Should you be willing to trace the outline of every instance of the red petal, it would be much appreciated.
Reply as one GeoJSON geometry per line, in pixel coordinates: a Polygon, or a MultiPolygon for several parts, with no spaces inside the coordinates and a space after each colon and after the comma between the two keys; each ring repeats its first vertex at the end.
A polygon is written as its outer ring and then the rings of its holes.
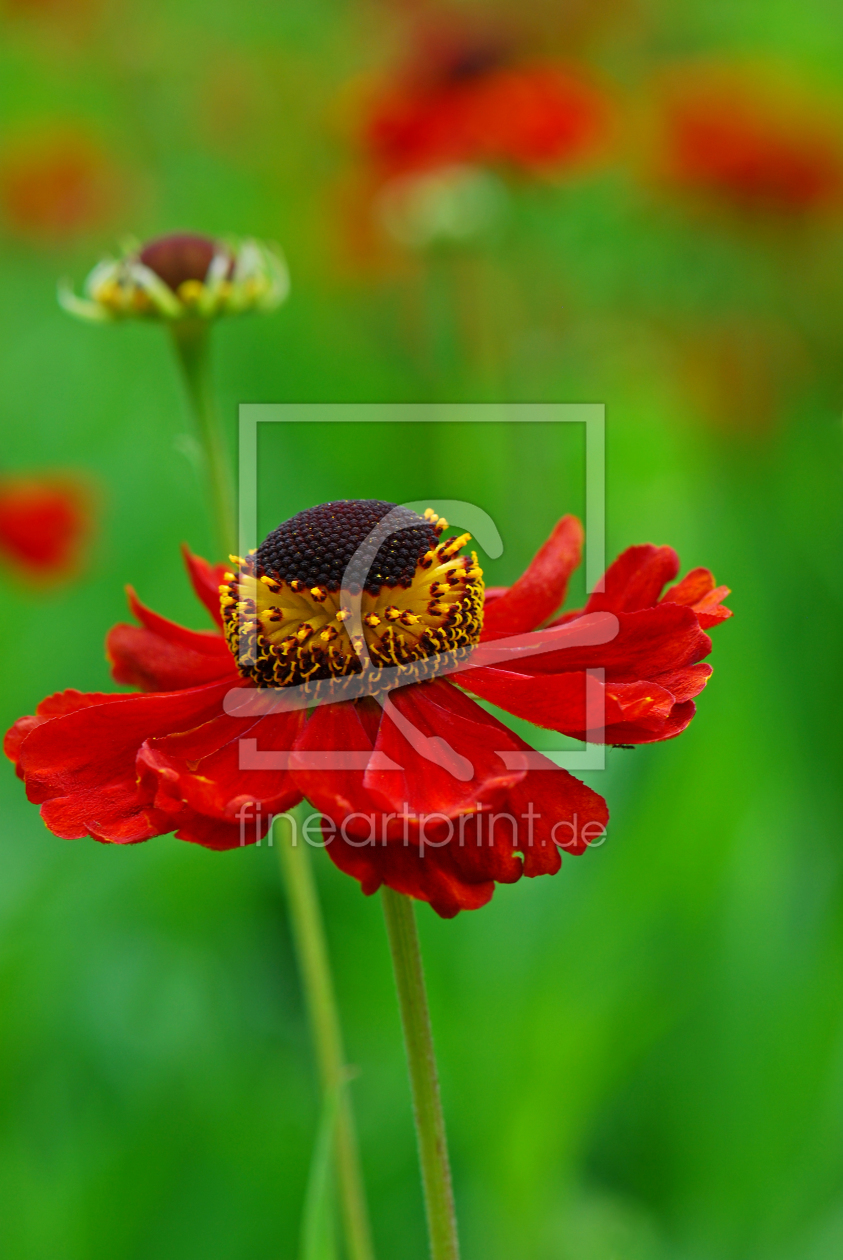
{"type": "Polygon", "coordinates": [[[484,603],[486,608],[506,594],[510,588],[503,586],[495,586],[497,587],[485,586],[484,603]]]}
{"type": "Polygon", "coordinates": [[[231,850],[261,840],[266,835],[271,821],[269,815],[262,815],[242,830],[239,822],[232,823],[208,817],[186,808],[178,815],[179,825],[175,833],[176,838],[197,844],[216,851],[231,850]]]}
{"type": "MultiPolygon", "coordinates": [[[[586,702],[586,675],[583,671],[537,676],[496,667],[489,667],[467,671],[454,676],[460,686],[514,715],[546,728],[564,731],[583,730],[586,702]]],[[[598,723],[602,724],[602,702],[596,706],[598,723]]],[[[595,681],[593,685],[603,694],[603,687],[595,681]]]]}
{"type": "Polygon", "coordinates": [[[486,670],[473,670],[459,676],[462,686],[511,713],[536,725],[561,732],[576,738],[604,741],[604,730],[627,722],[651,731],[661,730],[674,706],[674,694],[651,680],[637,680],[631,683],[603,682],[582,672],[536,676],[490,668],[486,670]]]}
{"type": "Polygon", "coordinates": [[[188,689],[228,677],[235,683],[239,676],[233,658],[222,637],[195,632],[197,648],[186,647],[183,643],[174,643],[148,629],[121,623],[112,628],[106,639],[106,655],[112,667],[112,675],[116,682],[149,692],[188,689]]]}
{"type": "Polygon", "coordinates": [[[500,753],[518,747],[511,731],[444,680],[437,679],[392,691],[379,728],[375,750],[400,768],[394,770],[371,764],[364,777],[364,787],[389,810],[408,810],[412,814],[443,814],[450,817],[473,808],[477,803],[496,799],[524,774],[507,770],[500,753]]]}
{"type": "Polygon", "coordinates": [[[579,564],[583,537],[582,526],[576,517],[568,515],[559,521],[522,576],[507,590],[496,598],[487,599],[484,615],[484,635],[498,633],[522,633],[534,629],[551,618],[564,600],[570,575],[579,564]]]}
{"type": "Polygon", "coordinates": [[[89,835],[115,842],[132,842],[170,831],[173,825],[167,816],[153,809],[151,793],[139,785],[135,765],[137,752],[147,738],[191,728],[220,714],[228,681],[182,692],[109,697],[108,702],[84,707],[48,721],[31,732],[20,747],[19,759],[29,799],[42,805],[43,820],[54,833],[68,839],[89,835]]]}
{"type": "Polygon", "coordinates": [[[518,847],[524,856],[524,874],[529,877],[555,873],[561,865],[559,848],[576,856],[604,836],[609,816],[608,809],[603,798],[576,778],[522,742],[522,749],[529,754],[531,768],[521,782],[509,793],[507,810],[518,819],[518,847]]]}
{"type": "Polygon", "coordinates": [[[655,732],[661,730],[673,711],[675,699],[672,693],[651,680],[639,680],[631,683],[608,682],[606,686],[606,727],[613,727],[622,723],[631,724],[655,732]]]}
{"type": "Polygon", "coordinates": [[[675,737],[684,731],[693,719],[696,710],[693,700],[674,705],[670,715],[659,730],[653,731],[633,723],[607,727],[605,733],[605,743],[610,744],[645,744],[663,741],[675,737]]]}
{"type": "MultiPolygon", "coordinates": [[[[147,740],[139,751],[137,765],[142,779],[154,793],[154,807],[174,813],[186,806],[199,814],[239,824],[239,812],[244,805],[253,805],[248,815],[253,820],[259,811],[267,815],[284,812],[299,802],[301,796],[287,768],[241,769],[241,739],[255,739],[263,754],[291,751],[305,719],[303,711],[268,715],[261,719],[236,719],[223,714],[191,730],[147,740]]],[[[249,832],[255,839],[253,822],[249,832]]]]}
{"type": "Polygon", "coordinates": [[[489,880],[499,883],[516,883],[524,873],[524,863],[518,851],[520,821],[513,809],[511,795],[495,809],[460,818],[456,822],[455,833],[448,845],[448,856],[460,878],[471,883],[480,883],[489,880]]]}
{"type": "Polygon", "coordinates": [[[715,581],[710,571],[700,566],[690,571],[675,585],[666,590],[659,603],[671,602],[682,605],[691,606],[708,594],[715,588],[715,581]]]}
{"type": "Polygon", "coordinates": [[[113,677],[119,683],[136,687],[144,691],[173,691],[191,688],[228,677],[234,682],[239,676],[235,663],[222,635],[217,632],[192,631],[155,613],[140,602],[132,589],[127,590],[131,610],[141,623],[141,628],[120,623],[110,631],[106,640],[106,654],[112,666],[113,677]]]}
{"type": "Polygon", "coordinates": [[[329,856],[338,868],[360,881],[364,894],[371,895],[383,884],[409,896],[428,902],[441,917],[452,918],[462,909],[476,909],[487,903],[492,897],[495,885],[492,878],[480,879],[466,878],[456,866],[448,844],[439,849],[425,847],[423,851],[413,842],[393,841],[385,845],[344,839],[342,833],[334,833],[328,828],[325,832],[329,856]]]}
{"type": "Polygon", "coordinates": [[[219,631],[194,631],[180,625],[156,613],[141,602],[137,597],[132,587],[128,586],[126,590],[130,611],[146,629],[174,645],[201,652],[212,652],[226,642],[219,631]]]}
{"type": "Polygon", "coordinates": [[[338,867],[360,881],[364,892],[369,895],[385,884],[409,896],[428,902],[441,917],[452,917],[461,909],[475,909],[489,901],[496,882],[514,883],[524,874],[532,876],[558,871],[560,864],[559,847],[578,854],[604,834],[608,813],[603,799],[515,737],[522,759],[524,751],[540,767],[529,771],[495,810],[430,825],[422,844],[408,832],[385,843],[382,834],[365,827],[322,825],[329,855],[338,867]]]}
{"type": "Polygon", "coordinates": [[[212,565],[203,558],[193,554],[186,545],[182,545],[183,558],[196,595],[206,607],[217,625],[222,628],[222,620],[219,588],[223,581],[223,576],[226,570],[224,565],[212,565]]]}
{"type": "Polygon", "coordinates": [[[82,693],[72,688],[63,692],[53,694],[40,702],[34,715],[26,715],[17,720],[7,732],[4,739],[4,751],[8,758],[14,762],[18,777],[24,778],[19,763],[20,749],[27,736],[35,729],[51,719],[84,708],[122,698],[118,693],[82,693]]]}
{"type": "Polygon", "coordinates": [[[351,814],[379,812],[379,806],[362,785],[365,766],[372,753],[379,715],[379,708],[372,700],[317,706],[295,743],[292,773],[298,789],[317,810],[338,822],[351,814]],[[344,758],[338,754],[353,754],[344,758]]]}
{"type": "Polygon", "coordinates": [[[696,568],[688,573],[677,585],[667,590],[659,602],[690,606],[697,614],[702,628],[708,628],[732,616],[732,610],[723,606],[722,602],[731,592],[727,586],[715,587],[715,581],[710,571],[704,568],[696,568]]]}
{"type": "Polygon", "coordinates": [[[700,663],[677,671],[656,676],[654,681],[672,693],[676,702],[681,703],[694,698],[704,689],[713,671],[711,665],[700,663]]]}
{"type": "Polygon", "coordinates": [[[607,571],[604,581],[604,591],[591,595],[585,607],[585,611],[631,612],[650,607],[656,603],[665,584],[677,575],[679,567],[679,558],[672,548],[648,544],[629,548],[618,557],[607,571]]]}
{"type": "Polygon", "coordinates": [[[716,588],[707,596],[693,607],[698,616],[701,627],[707,629],[733,616],[733,611],[721,603],[731,592],[729,587],[721,586],[716,588]]]}
{"type": "MultiPolygon", "coordinates": [[[[617,635],[609,642],[588,647],[571,647],[520,659],[519,672],[546,674],[593,668],[605,668],[608,677],[621,681],[631,681],[681,669],[700,660],[711,651],[711,640],[700,628],[697,616],[692,610],[673,604],[662,604],[635,612],[617,614],[619,626],[617,635]]],[[[469,670],[456,676],[469,678],[474,671],[469,670]]]]}

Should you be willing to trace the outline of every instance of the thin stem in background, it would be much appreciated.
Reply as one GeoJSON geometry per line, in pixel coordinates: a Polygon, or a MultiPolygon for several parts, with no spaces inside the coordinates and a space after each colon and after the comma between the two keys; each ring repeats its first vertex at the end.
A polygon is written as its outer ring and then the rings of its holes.
{"type": "Polygon", "coordinates": [[[349,1073],[345,1057],[322,920],[307,843],[297,835],[289,816],[283,815],[276,819],[274,833],[288,895],[293,934],[308,1010],[323,1096],[337,1098],[335,1135],[338,1182],[349,1260],[374,1260],[353,1118],[347,1087],[349,1073]]]}
{"type": "MultiPolygon", "coordinates": [[[[348,1260],[374,1260],[351,1105],[346,1087],[348,1072],[345,1061],[324,930],[306,842],[293,845],[289,818],[278,818],[275,825],[291,916],[291,925],[316,1053],[323,1098],[337,1097],[335,1129],[337,1174],[348,1260]]],[[[210,370],[210,330],[206,321],[182,321],[172,325],[174,346],[180,363],[206,462],[213,514],[224,554],[237,552],[237,528],[234,485],[230,456],[213,393],[210,370]]]]}
{"type": "Polygon", "coordinates": [[[431,1260],[459,1260],[459,1243],[445,1128],[413,900],[383,885],[382,897],[387,930],[393,962],[408,1063],[427,1217],[431,1260]]]}
{"type": "Polygon", "coordinates": [[[210,361],[209,348],[210,328],[207,321],[185,320],[172,324],[174,346],[182,369],[192,411],[194,415],[205,460],[213,513],[223,554],[226,558],[237,550],[237,527],[234,486],[230,458],[220,417],[214,398],[210,376],[210,361]]]}

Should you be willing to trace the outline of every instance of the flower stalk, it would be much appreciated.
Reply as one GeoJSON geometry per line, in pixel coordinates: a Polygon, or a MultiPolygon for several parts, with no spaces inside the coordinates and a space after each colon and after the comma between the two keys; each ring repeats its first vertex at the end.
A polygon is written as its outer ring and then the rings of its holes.
{"type": "MultiPolygon", "coordinates": [[[[285,815],[275,821],[282,873],[290,909],[291,927],[309,1019],[323,1098],[337,1098],[334,1139],[338,1187],[348,1260],[374,1260],[369,1223],[351,1106],[346,1087],[348,1075],[324,929],[307,843],[298,843],[296,825],[285,815]]],[[[171,332],[204,451],[213,512],[224,553],[231,554],[238,550],[234,486],[225,435],[213,392],[210,367],[210,324],[200,319],[187,319],[171,324],[171,332]]]]}
{"type": "Polygon", "coordinates": [[[285,814],[275,820],[274,833],[288,897],[295,949],[301,974],[323,1097],[336,1097],[335,1144],[337,1173],[343,1220],[349,1260],[374,1260],[353,1116],[347,1092],[349,1070],[346,1062],[321,913],[307,844],[299,840],[296,815],[285,814]]]}
{"type": "Polygon", "coordinates": [[[408,1063],[428,1226],[431,1260],[459,1260],[459,1242],[445,1127],[414,907],[412,899],[384,885],[382,889],[383,906],[393,963],[408,1063]]]}
{"type": "Polygon", "coordinates": [[[210,368],[210,324],[198,318],[171,324],[171,328],[175,350],[183,374],[191,410],[194,416],[204,457],[213,512],[223,553],[227,556],[237,551],[237,527],[233,479],[223,426],[213,393],[210,368]]]}

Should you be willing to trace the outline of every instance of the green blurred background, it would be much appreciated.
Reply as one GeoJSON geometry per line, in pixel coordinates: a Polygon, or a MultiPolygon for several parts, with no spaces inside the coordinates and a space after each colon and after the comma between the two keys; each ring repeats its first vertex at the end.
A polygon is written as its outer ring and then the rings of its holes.
{"type": "MultiPolygon", "coordinates": [[[[506,215],[492,239],[418,253],[356,249],[346,223],[358,156],[349,119],[354,85],[396,63],[404,5],[323,0],[100,3],[95,0],[6,0],[0,57],[0,175],[6,170],[0,255],[1,470],[76,469],[96,484],[99,527],[85,574],[65,588],[37,590],[3,574],[3,728],[56,688],[109,689],[102,637],[124,614],[123,583],[169,617],[205,624],[180,570],[179,542],[211,555],[212,542],[178,380],[162,330],[137,324],[101,329],[72,322],[54,303],[56,277],[83,274],[121,236],[179,229],[253,234],[281,241],[291,264],[293,295],[276,316],[227,321],[215,331],[217,383],[233,437],[238,401],[539,400],[605,402],[608,409],[608,555],[633,542],[666,543],[734,588],[735,619],[715,632],[714,677],[690,730],[666,746],[609,752],[607,772],[587,776],[612,808],[609,841],[551,878],[499,889],[490,906],[447,923],[420,911],[466,1257],[488,1260],[828,1260],[843,1254],[843,880],[840,793],[843,226],[838,215],[762,216],[701,203],[649,179],[628,144],[596,169],[557,183],[504,176],[506,215]],[[50,192],[14,202],[8,170],[63,146],[88,154],[96,213],[56,223],[50,192]]],[[[53,838],[7,766],[0,777],[0,1253],[12,1260],[249,1260],[294,1255],[318,1105],[275,853],[267,847],[218,855],[168,838],[125,849],[53,838]]],[[[501,521],[506,547],[491,580],[512,580],[562,511],[583,511],[581,450],[571,434],[545,433],[517,443],[505,425],[410,441],[397,429],[337,448],[319,428],[266,443],[261,506],[272,524],[321,493],[411,498],[462,491],[501,521]]],[[[843,30],[826,0],[764,6],[622,0],[591,6],[524,4],[548,51],[587,63],[616,101],[622,122],[645,110],[654,77],[699,56],[770,67],[831,101],[843,70],[843,30]]],[[[349,1050],[378,1256],[420,1260],[426,1251],[408,1091],[380,905],[316,855],[349,1050]]]]}

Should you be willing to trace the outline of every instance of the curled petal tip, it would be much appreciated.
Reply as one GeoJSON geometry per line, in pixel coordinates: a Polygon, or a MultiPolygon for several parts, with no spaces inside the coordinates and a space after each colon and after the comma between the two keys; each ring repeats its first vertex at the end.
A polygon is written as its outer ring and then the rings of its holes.
{"type": "Polygon", "coordinates": [[[64,278],[57,283],[57,300],[62,309],[73,316],[94,323],[112,322],[115,317],[108,309],[93,300],[79,297],[73,290],[70,281],[64,278]]]}

